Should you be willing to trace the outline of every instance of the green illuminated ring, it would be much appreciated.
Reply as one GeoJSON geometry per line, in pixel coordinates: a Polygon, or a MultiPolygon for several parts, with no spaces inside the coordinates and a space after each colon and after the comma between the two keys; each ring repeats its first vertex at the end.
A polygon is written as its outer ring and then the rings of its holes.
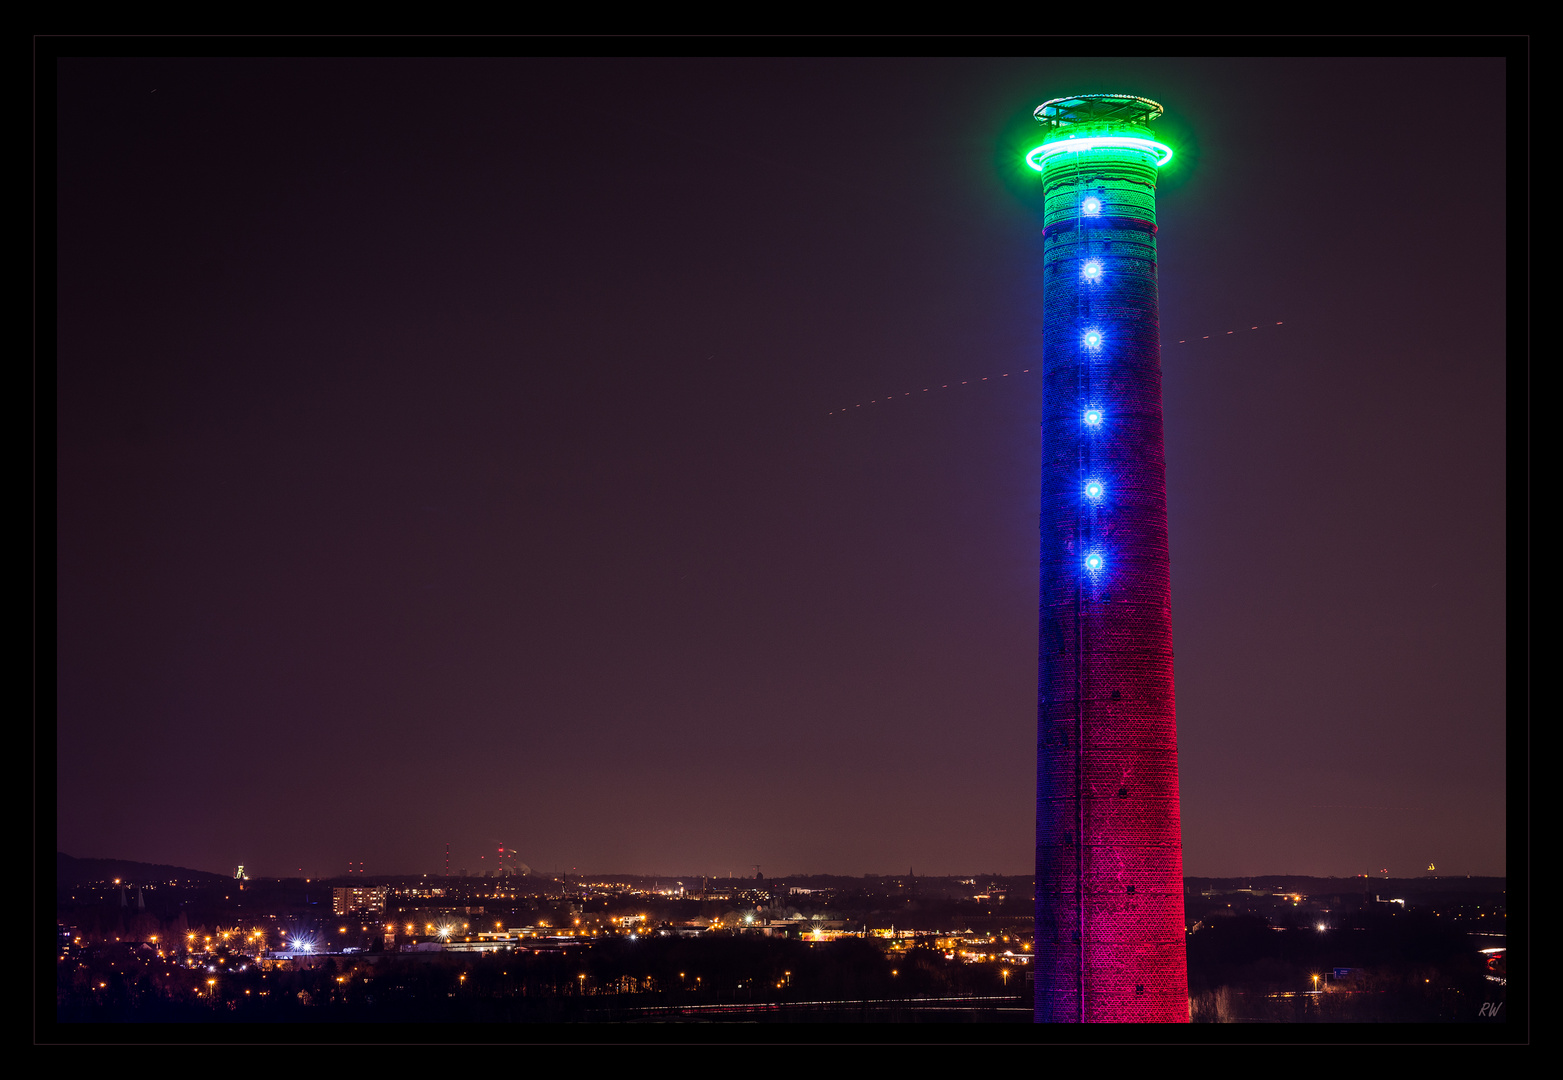
{"type": "Polygon", "coordinates": [[[1078,139],[1062,139],[1043,144],[1029,152],[1026,157],[1027,164],[1039,172],[1043,171],[1048,160],[1062,153],[1079,152],[1103,148],[1137,150],[1157,156],[1155,166],[1160,168],[1173,158],[1173,150],[1164,144],[1150,139],[1128,136],[1096,136],[1078,139]]]}

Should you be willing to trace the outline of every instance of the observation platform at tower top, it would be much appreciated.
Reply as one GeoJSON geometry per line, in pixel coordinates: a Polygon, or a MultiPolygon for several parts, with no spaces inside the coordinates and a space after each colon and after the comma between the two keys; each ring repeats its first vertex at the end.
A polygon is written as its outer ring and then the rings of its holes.
{"type": "Polygon", "coordinates": [[[1052,130],[1084,124],[1121,124],[1143,127],[1161,116],[1164,110],[1160,104],[1147,98],[1123,94],[1086,94],[1052,99],[1037,107],[1033,114],[1035,119],[1052,130]]]}

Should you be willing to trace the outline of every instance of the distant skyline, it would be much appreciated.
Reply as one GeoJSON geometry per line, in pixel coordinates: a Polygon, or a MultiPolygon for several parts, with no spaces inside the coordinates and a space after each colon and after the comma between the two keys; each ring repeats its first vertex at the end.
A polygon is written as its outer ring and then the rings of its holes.
{"type": "MultiPolygon", "coordinates": [[[[532,866],[530,873],[502,876],[467,867],[465,875],[454,866],[449,877],[455,879],[524,882],[558,881],[567,873],[570,880],[593,884],[613,880],[632,879],[659,883],[659,887],[681,884],[687,889],[699,890],[702,884],[754,880],[754,868],[704,872],[676,868],[646,871],[627,871],[609,867],[556,871],[532,866]]],[[[1186,875],[1184,880],[1278,882],[1307,878],[1323,881],[1361,882],[1365,875],[1304,875],[1279,871],[1220,875],[1186,875]]],[[[763,880],[787,882],[826,879],[850,881],[875,880],[907,880],[907,870],[869,871],[858,874],[836,874],[819,872],[763,873],[763,880]]],[[[315,881],[348,882],[361,876],[364,880],[445,878],[441,871],[412,869],[404,871],[376,871],[306,874],[315,881]]],[[[1032,879],[1032,873],[1008,874],[990,870],[974,869],[941,874],[922,873],[913,868],[912,878],[939,881],[1032,879]]],[[[1366,874],[1369,881],[1404,881],[1504,879],[1506,875],[1447,874],[1440,871],[1398,875],[1366,874]]],[[[62,852],[78,863],[107,863],[151,866],[161,870],[175,869],[210,875],[226,880],[233,879],[233,869],[218,871],[167,864],[151,864],[113,858],[81,858],[62,852]]],[[[257,875],[246,865],[246,880],[299,880],[300,874],[257,875]]],[[[149,879],[127,878],[127,887],[156,883],[149,879]]],[[[82,880],[79,867],[67,872],[76,875],[70,880],[82,880]]]]}
{"type": "Polygon", "coordinates": [[[57,848],[65,853],[269,876],[408,873],[485,869],[499,843],[539,872],[842,874],[1032,874],[1039,457],[1041,283],[1040,192],[1020,156],[1039,140],[1030,111],[1048,97],[1101,90],[1145,94],[1168,108],[1160,136],[1178,152],[1158,187],[1163,369],[1185,874],[1506,874],[1507,66],[1503,59],[60,59],[56,157],[40,152],[40,191],[57,190],[58,292],[57,848]]]}

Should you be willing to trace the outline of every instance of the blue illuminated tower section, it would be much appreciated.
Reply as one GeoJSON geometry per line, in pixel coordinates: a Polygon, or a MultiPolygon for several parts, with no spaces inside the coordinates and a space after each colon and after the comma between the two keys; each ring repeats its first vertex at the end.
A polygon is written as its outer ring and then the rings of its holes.
{"type": "Polygon", "coordinates": [[[1051,100],[1035,110],[1046,135],[1026,161],[1041,174],[1044,196],[1043,281],[1044,313],[1036,884],[1035,1017],[1038,1022],[1188,1022],[1159,343],[1155,193],[1158,169],[1173,155],[1148,126],[1163,112],[1157,103],[1131,95],[1095,94],[1051,100]]]}

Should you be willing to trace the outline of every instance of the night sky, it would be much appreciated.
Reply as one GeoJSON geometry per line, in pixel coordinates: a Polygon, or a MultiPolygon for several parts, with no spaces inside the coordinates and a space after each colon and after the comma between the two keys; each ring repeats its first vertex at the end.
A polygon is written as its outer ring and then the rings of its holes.
{"type": "Polygon", "coordinates": [[[1040,138],[1032,108],[1061,94],[1127,91],[1163,102],[1160,137],[1178,150],[1159,187],[1161,318],[1185,871],[1190,874],[1506,873],[1506,65],[1502,59],[1066,60],[68,60],[58,63],[58,850],[260,875],[442,871],[491,867],[500,842],[536,869],[691,874],[1032,872],[1034,833],[1041,303],[1040,185],[1020,159],[1040,138]]]}

